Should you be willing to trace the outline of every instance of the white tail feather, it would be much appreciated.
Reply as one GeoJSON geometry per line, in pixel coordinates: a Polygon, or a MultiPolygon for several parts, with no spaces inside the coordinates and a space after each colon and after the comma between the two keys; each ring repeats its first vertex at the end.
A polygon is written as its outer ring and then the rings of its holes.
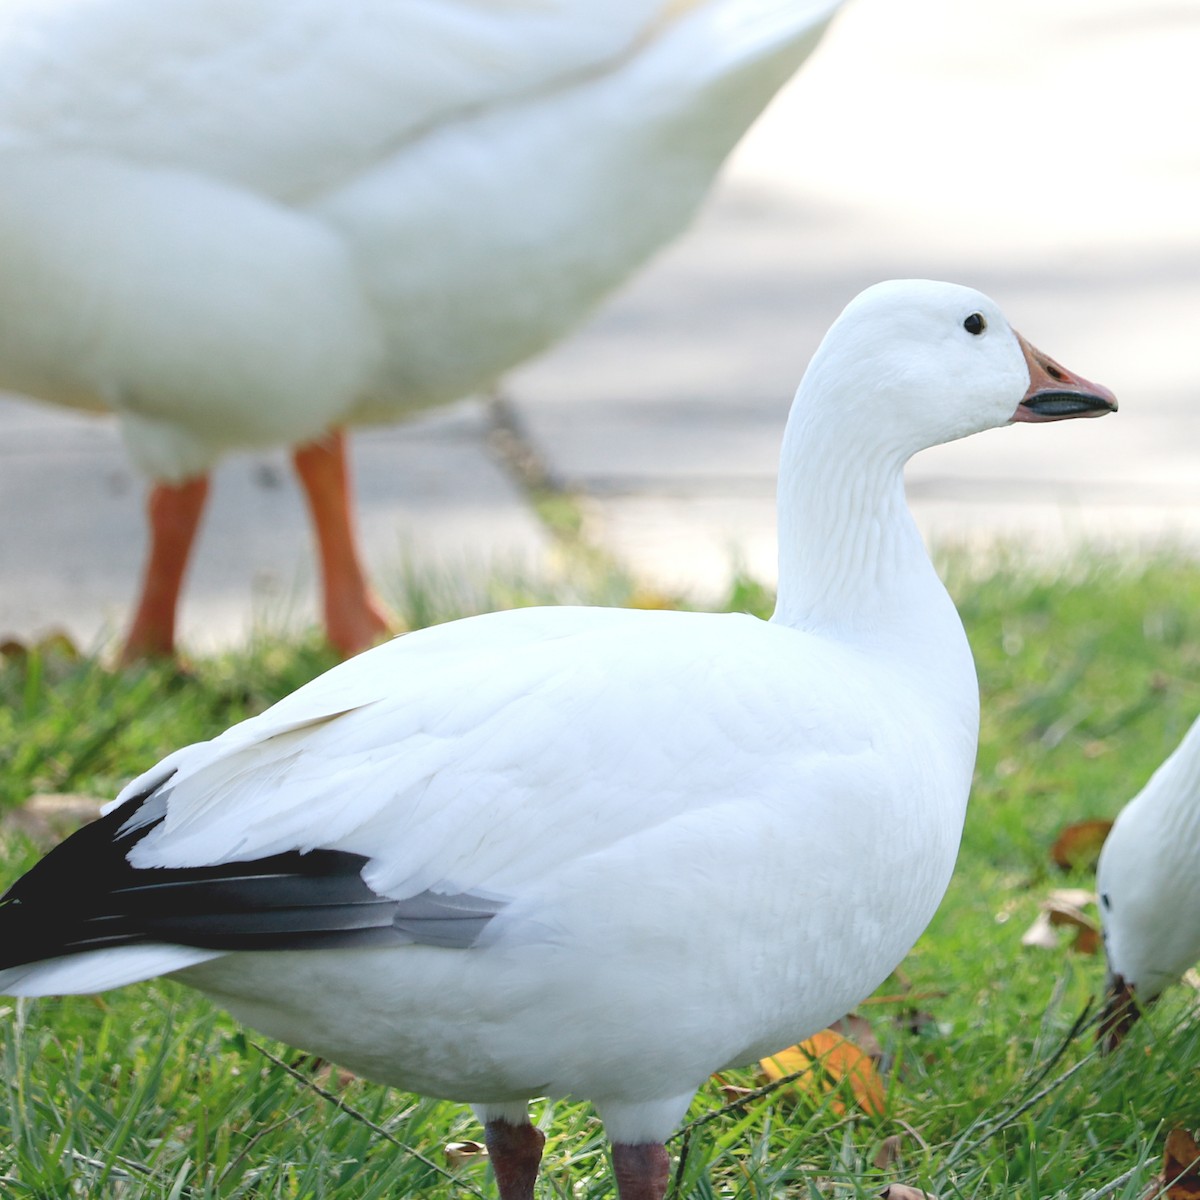
{"type": "Polygon", "coordinates": [[[99,992],[170,973],[219,956],[223,952],[160,944],[151,944],[98,950],[26,964],[0,971],[0,994],[29,997],[99,992]]]}

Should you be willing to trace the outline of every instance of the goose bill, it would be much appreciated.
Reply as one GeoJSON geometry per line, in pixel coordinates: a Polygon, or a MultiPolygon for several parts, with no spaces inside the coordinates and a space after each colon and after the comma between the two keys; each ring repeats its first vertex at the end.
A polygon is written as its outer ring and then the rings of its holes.
{"type": "Polygon", "coordinates": [[[1110,974],[1107,979],[1105,1003],[1100,1016],[1097,1034],[1097,1039],[1105,1053],[1115,1050],[1141,1015],[1133,986],[1126,982],[1123,976],[1110,974]]]}
{"type": "Polygon", "coordinates": [[[1117,410],[1117,399],[1110,390],[1101,385],[1093,383],[1067,370],[1017,334],[1029,370],[1030,386],[1011,419],[1015,422],[1047,422],[1082,417],[1098,417],[1117,410]]]}

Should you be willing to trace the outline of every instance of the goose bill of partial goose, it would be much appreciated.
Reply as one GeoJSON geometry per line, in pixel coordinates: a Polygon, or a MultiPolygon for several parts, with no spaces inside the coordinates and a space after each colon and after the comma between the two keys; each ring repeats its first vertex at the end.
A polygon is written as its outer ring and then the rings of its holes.
{"type": "Polygon", "coordinates": [[[1141,1007],[1134,987],[1119,974],[1109,972],[1106,979],[1105,999],[1097,1029],[1097,1038],[1104,1052],[1114,1051],[1141,1016],[1141,1007]]]}

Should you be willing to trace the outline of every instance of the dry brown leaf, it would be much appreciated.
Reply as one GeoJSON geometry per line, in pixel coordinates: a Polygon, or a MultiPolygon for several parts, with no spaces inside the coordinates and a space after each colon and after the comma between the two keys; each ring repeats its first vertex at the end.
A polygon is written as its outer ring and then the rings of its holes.
{"type": "Polygon", "coordinates": [[[898,1014],[894,1019],[896,1027],[911,1035],[916,1036],[929,1032],[938,1032],[938,1022],[935,1014],[919,1009],[912,1009],[903,1014],[898,1014]]]}
{"type": "Polygon", "coordinates": [[[326,1089],[339,1091],[344,1090],[357,1081],[359,1077],[353,1072],[329,1062],[323,1072],[323,1082],[326,1089]]]}
{"type": "Polygon", "coordinates": [[[1083,911],[1083,905],[1096,902],[1094,894],[1084,889],[1056,889],[1040,904],[1041,911],[1033,924],[1022,936],[1022,945],[1044,949],[1056,949],[1059,944],[1058,929],[1067,928],[1076,930],[1071,948],[1083,954],[1095,954],[1100,950],[1101,940],[1098,923],[1083,911]]]}
{"type": "Polygon", "coordinates": [[[883,1058],[882,1048],[869,1021],[856,1013],[850,1013],[833,1023],[830,1028],[835,1032],[850,1040],[876,1064],[883,1058]]]}
{"type": "MultiPolygon", "coordinates": [[[[815,1096],[832,1090],[843,1081],[848,1084],[856,1102],[867,1114],[880,1115],[885,1109],[885,1096],[883,1082],[869,1056],[847,1038],[831,1029],[825,1029],[801,1043],[762,1060],[759,1065],[769,1080],[776,1080],[797,1072],[802,1072],[790,1087],[800,1092],[815,1096]]],[[[834,1098],[830,1103],[834,1112],[845,1113],[845,1103],[834,1098]]]]}
{"type": "Polygon", "coordinates": [[[749,1088],[723,1083],[718,1083],[718,1089],[727,1104],[731,1104],[743,1099],[748,1096],[753,1095],[756,1089],[749,1088]]]}
{"type": "Polygon", "coordinates": [[[1200,1146],[1188,1131],[1179,1128],[1169,1131],[1165,1142],[1162,1178],[1166,1185],[1165,1200],[1200,1200],[1200,1146]]]}
{"type": "Polygon", "coordinates": [[[1084,914],[1082,910],[1072,905],[1063,903],[1052,898],[1043,905],[1052,926],[1059,927],[1090,928],[1094,927],[1094,922],[1084,914]]]}
{"type": "Polygon", "coordinates": [[[477,1141],[465,1140],[447,1143],[444,1148],[444,1155],[448,1163],[453,1167],[461,1166],[488,1156],[487,1146],[477,1141]]]}
{"type": "Polygon", "coordinates": [[[1043,911],[1039,913],[1033,924],[1026,931],[1022,936],[1021,941],[1022,946],[1040,949],[1052,950],[1057,948],[1059,941],[1059,936],[1053,926],[1047,913],[1043,911]]]}
{"type": "Polygon", "coordinates": [[[934,1194],[904,1184],[892,1184],[885,1188],[879,1195],[882,1200],[939,1200],[934,1194]]]}
{"type": "Polygon", "coordinates": [[[902,1145],[903,1139],[901,1135],[896,1134],[888,1136],[884,1139],[873,1161],[874,1168],[884,1170],[895,1164],[902,1157],[902,1145]]]}
{"type": "Polygon", "coordinates": [[[1068,826],[1062,830],[1051,849],[1050,856],[1055,865],[1064,870],[1084,868],[1091,869],[1095,867],[1102,846],[1113,824],[1110,819],[1088,819],[1068,826]]]}
{"type": "Polygon", "coordinates": [[[57,658],[69,661],[78,661],[81,657],[81,653],[71,638],[63,629],[53,629],[27,644],[11,637],[0,642],[0,656],[14,662],[22,662],[35,652],[46,658],[57,658]]]}

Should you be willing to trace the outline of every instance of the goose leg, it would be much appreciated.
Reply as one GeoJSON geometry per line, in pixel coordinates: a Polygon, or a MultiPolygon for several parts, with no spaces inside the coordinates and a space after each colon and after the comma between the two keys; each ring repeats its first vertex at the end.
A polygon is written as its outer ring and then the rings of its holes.
{"type": "Polygon", "coordinates": [[[669,1178],[670,1158],[664,1145],[652,1143],[635,1145],[613,1143],[612,1148],[613,1166],[620,1200],[662,1200],[665,1195],[669,1178]]]}
{"type": "Polygon", "coordinates": [[[177,484],[157,483],[151,490],[148,501],[150,549],[144,572],[140,600],[120,657],[122,665],[152,657],[171,657],[174,653],[177,609],[184,576],[208,491],[208,479],[206,475],[177,484]]]}
{"type": "Polygon", "coordinates": [[[343,655],[350,656],[374,644],[389,628],[383,607],[367,582],[358,554],[349,497],[349,477],[344,434],[337,430],[321,440],[299,447],[293,451],[293,462],[307,498],[318,547],[322,580],[324,620],[329,641],[343,655]]]}
{"type": "Polygon", "coordinates": [[[529,1122],[514,1124],[502,1119],[492,1119],[485,1123],[485,1142],[501,1200],[533,1200],[535,1183],[539,1169],[545,1136],[529,1122]]]}

